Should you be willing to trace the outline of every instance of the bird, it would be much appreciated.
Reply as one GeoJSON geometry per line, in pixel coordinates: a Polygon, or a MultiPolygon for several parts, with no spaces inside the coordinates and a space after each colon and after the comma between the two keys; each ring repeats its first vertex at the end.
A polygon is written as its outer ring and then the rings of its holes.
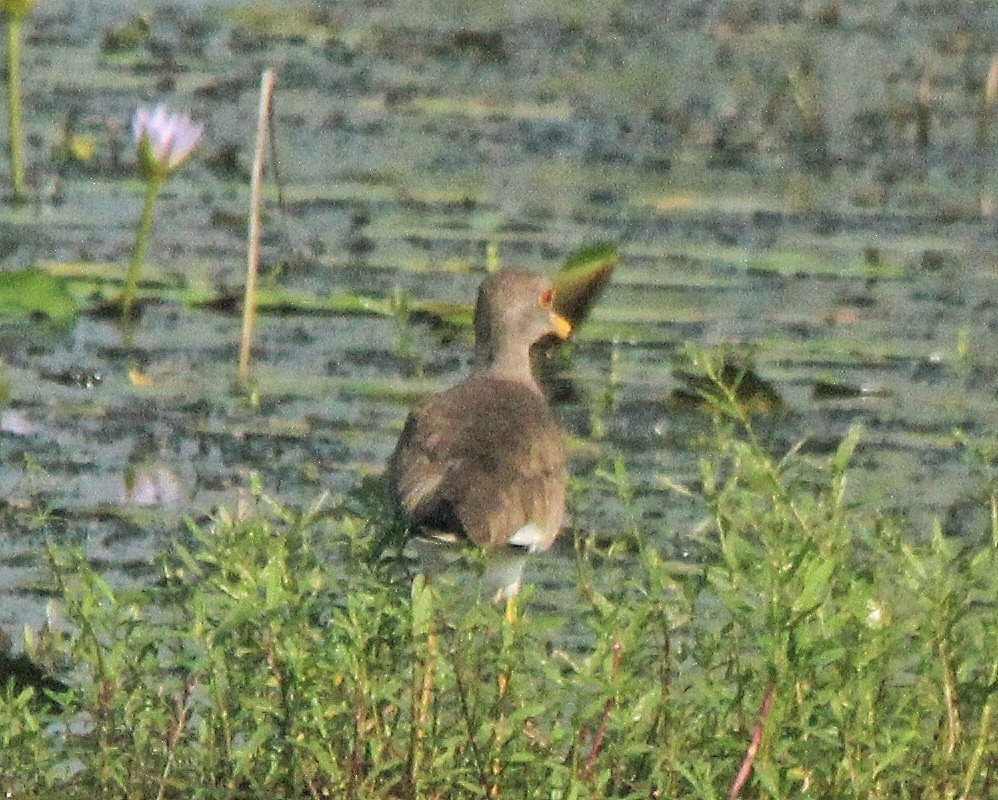
{"type": "MultiPolygon", "coordinates": [[[[474,354],[469,374],[456,385],[428,397],[409,414],[386,468],[387,487],[409,527],[422,537],[448,541],[469,541],[489,551],[539,552],[549,549],[561,530],[565,511],[566,463],[563,435],[549,408],[531,368],[530,351],[533,344],[550,335],[566,340],[573,330],[570,322],[554,310],[555,289],[550,279],[529,273],[505,269],[489,274],[479,286],[474,315],[474,354]]],[[[520,590],[522,559],[518,567],[503,575],[496,599],[514,597],[520,590]]]]}

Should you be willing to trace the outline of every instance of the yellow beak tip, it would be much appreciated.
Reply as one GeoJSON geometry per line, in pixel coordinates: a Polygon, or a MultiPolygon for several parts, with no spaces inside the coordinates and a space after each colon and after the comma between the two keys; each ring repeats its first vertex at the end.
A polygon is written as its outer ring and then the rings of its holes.
{"type": "Polygon", "coordinates": [[[572,325],[566,318],[556,313],[552,312],[552,326],[554,334],[563,340],[568,339],[572,332],[572,325]]]}

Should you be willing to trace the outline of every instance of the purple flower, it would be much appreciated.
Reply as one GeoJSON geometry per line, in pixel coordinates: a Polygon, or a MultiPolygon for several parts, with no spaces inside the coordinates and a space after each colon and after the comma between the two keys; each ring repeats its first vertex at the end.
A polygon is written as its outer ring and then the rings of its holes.
{"type": "Polygon", "coordinates": [[[153,109],[139,108],[135,113],[132,124],[134,137],[137,144],[137,162],[140,174],[146,185],[145,200],[136,233],[136,241],[120,301],[123,319],[127,321],[133,317],[133,307],[139,273],[144,262],[152,227],[154,202],[165,180],[171,172],[188,158],[203,134],[204,125],[193,122],[190,117],[171,112],[162,104],[153,109]]]}
{"type": "Polygon", "coordinates": [[[187,159],[198,143],[204,131],[204,125],[192,121],[190,117],[169,111],[165,106],[159,105],[153,109],[139,108],[133,118],[133,132],[138,148],[139,165],[144,177],[161,180],[187,159]]]}

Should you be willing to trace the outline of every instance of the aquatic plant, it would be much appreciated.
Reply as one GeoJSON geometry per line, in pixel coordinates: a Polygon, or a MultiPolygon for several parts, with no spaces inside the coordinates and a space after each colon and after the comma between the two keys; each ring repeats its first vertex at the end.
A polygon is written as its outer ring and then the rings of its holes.
{"type": "Polygon", "coordinates": [[[151,233],[154,204],[164,182],[174,170],[187,160],[202,137],[204,125],[194,122],[188,117],[168,110],[165,106],[160,105],[153,109],[140,108],[135,113],[132,123],[133,133],[137,147],[137,162],[140,176],[146,185],[146,193],[142,212],[138,223],[132,257],[120,301],[123,320],[131,319],[138,277],[145,259],[151,233]]]}
{"type": "Polygon", "coordinates": [[[22,202],[26,197],[23,148],[22,114],[20,84],[20,61],[21,25],[36,0],[0,0],[0,11],[7,17],[7,55],[8,147],[11,177],[12,199],[16,202],[22,202]]]}
{"type": "MultiPolygon", "coordinates": [[[[854,430],[832,454],[771,456],[725,377],[723,360],[692,351],[689,362],[715,383],[716,428],[701,441],[700,479],[686,490],[702,507],[701,561],[674,561],[635,530],[622,530],[609,545],[579,533],[575,602],[541,612],[527,589],[519,616],[507,616],[453,575],[411,576],[409,564],[371,553],[384,521],[358,507],[295,511],[266,498],[257,484],[238,518],[223,510],[164,555],[163,582],[140,590],[113,588],[71,547],[48,547],[48,559],[68,629],[29,634],[24,650],[70,688],[10,680],[0,691],[0,790],[23,797],[386,797],[787,798],[992,798],[998,785],[995,715],[998,693],[994,617],[998,585],[998,518],[993,445],[967,454],[982,461],[988,528],[966,539],[947,539],[938,528],[926,539],[848,498],[849,461],[862,436],[854,430]]],[[[617,458],[602,474],[629,501],[627,467],[617,458]]]]}

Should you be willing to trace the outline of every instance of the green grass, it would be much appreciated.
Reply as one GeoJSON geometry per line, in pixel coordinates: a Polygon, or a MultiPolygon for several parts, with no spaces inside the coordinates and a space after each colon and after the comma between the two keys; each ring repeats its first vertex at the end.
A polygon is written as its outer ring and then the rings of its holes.
{"type": "MultiPolygon", "coordinates": [[[[690,361],[718,386],[709,393],[717,423],[702,445],[701,480],[690,491],[700,497],[707,554],[700,565],[675,564],[621,523],[622,535],[609,546],[582,537],[577,543],[576,607],[567,612],[584,631],[581,645],[559,641],[557,624],[535,611],[529,590],[513,616],[472,592],[430,581],[378,546],[387,525],[367,488],[322,510],[290,511],[254,488],[254,503],[237,514],[224,510],[164,555],[161,585],[137,590],[112,589],[74,548],[48,546],[53,585],[71,633],[45,631],[27,636],[27,652],[70,685],[55,711],[44,709],[30,686],[0,688],[0,789],[10,797],[278,798],[720,798],[728,795],[757,731],[757,744],[743,798],[986,798],[998,792],[996,597],[998,593],[998,503],[994,443],[965,443],[991,527],[966,540],[908,530],[872,509],[849,504],[849,461],[862,436],[856,431],[829,457],[769,453],[713,360],[693,352],[690,361]]],[[[617,481],[626,495],[627,473],[618,461],[590,479],[617,481]]]]}

